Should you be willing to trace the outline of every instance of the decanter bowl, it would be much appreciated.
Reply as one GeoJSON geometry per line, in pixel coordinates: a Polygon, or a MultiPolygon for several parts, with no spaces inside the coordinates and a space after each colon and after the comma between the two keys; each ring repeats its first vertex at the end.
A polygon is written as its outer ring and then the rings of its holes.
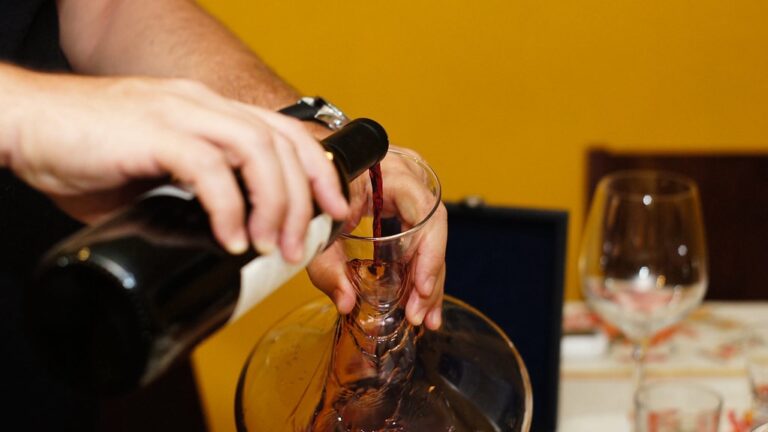
{"type": "Polygon", "coordinates": [[[419,328],[412,367],[405,386],[396,392],[372,392],[369,385],[367,393],[350,391],[344,398],[346,404],[355,404],[373,418],[362,423],[343,407],[339,407],[331,421],[318,422],[318,410],[330,381],[336,378],[330,376],[335,346],[334,341],[344,328],[332,303],[326,298],[318,299],[289,314],[264,335],[247,359],[238,383],[235,407],[237,429],[242,432],[288,431],[293,432],[377,432],[392,431],[433,432],[492,431],[517,432],[529,430],[532,411],[532,397],[529,379],[524,363],[510,340],[494,323],[477,310],[455,298],[446,295],[443,307],[443,325],[437,332],[419,328]],[[320,423],[332,426],[317,427],[320,423]]]}

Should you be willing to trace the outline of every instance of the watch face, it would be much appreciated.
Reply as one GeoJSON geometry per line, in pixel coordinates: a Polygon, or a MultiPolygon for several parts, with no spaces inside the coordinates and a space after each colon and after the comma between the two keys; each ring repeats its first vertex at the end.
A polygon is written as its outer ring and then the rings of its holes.
{"type": "Polygon", "coordinates": [[[302,120],[313,120],[321,123],[332,130],[338,130],[350,121],[339,108],[319,97],[302,97],[296,104],[279,110],[279,112],[296,118],[302,120]]]}
{"type": "Polygon", "coordinates": [[[323,107],[321,107],[315,116],[316,119],[327,125],[330,129],[335,130],[339,129],[345,125],[350,120],[338,108],[331,104],[326,102],[323,107]]]}

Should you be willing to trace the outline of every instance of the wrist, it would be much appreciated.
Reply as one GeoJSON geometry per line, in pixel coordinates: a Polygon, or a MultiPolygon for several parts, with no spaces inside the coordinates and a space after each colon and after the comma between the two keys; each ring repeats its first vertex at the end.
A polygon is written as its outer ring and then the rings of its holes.
{"type": "Polygon", "coordinates": [[[23,70],[17,67],[0,64],[0,92],[3,96],[0,100],[0,167],[11,167],[12,162],[17,151],[19,145],[21,126],[20,124],[24,116],[23,97],[25,82],[25,74],[31,73],[23,70]]]}
{"type": "Polygon", "coordinates": [[[14,170],[20,169],[25,165],[24,148],[28,141],[33,141],[38,138],[36,131],[54,126],[49,125],[41,126],[40,122],[46,119],[51,120],[51,115],[56,113],[55,105],[61,106],[54,98],[69,84],[67,76],[32,71],[14,66],[0,64],[0,92],[3,96],[0,100],[0,165],[14,170]]]}
{"type": "Polygon", "coordinates": [[[324,126],[312,121],[302,121],[305,127],[313,136],[316,140],[320,141],[330,135],[333,131],[324,126]]]}

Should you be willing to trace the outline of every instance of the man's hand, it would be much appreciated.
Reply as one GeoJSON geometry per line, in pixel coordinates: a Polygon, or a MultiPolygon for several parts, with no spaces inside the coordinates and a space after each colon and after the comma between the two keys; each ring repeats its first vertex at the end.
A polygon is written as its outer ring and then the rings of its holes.
{"type": "MultiPolygon", "coordinates": [[[[190,0],[57,0],[60,19],[62,49],[76,72],[97,75],[149,75],[161,77],[183,77],[202,82],[226,96],[275,110],[296,101],[300,96],[229,31],[190,0]]],[[[423,250],[417,259],[416,288],[407,306],[408,319],[416,325],[424,321],[429,328],[439,327],[444,272],[444,257],[447,226],[445,209],[441,206],[424,233],[423,250]]],[[[344,258],[337,256],[324,271],[320,265],[334,252],[330,248],[323,256],[315,260],[310,272],[313,281],[335,300],[340,311],[350,311],[354,302],[354,294],[344,275],[344,258]]],[[[332,177],[318,176],[318,184],[313,183],[313,190],[332,177]]]]}
{"type": "MultiPolygon", "coordinates": [[[[406,305],[406,317],[412,325],[424,325],[433,330],[440,328],[445,274],[445,255],[447,236],[447,211],[441,202],[420,232],[421,237],[412,262],[414,286],[406,305]]],[[[397,215],[406,225],[402,229],[405,230],[421,222],[433,210],[435,197],[427,190],[417,172],[400,158],[387,157],[382,162],[384,201],[383,213],[387,216],[397,215]]],[[[314,260],[308,268],[309,275],[313,283],[333,300],[342,315],[351,312],[355,303],[356,293],[346,274],[346,258],[340,244],[335,244],[314,260]]],[[[352,227],[356,226],[364,207],[369,203],[356,199],[369,194],[355,192],[356,189],[369,187],[368,175],[364,174],[351,185],[350,219],[352,227]]],[[[419,156],[409,150],[399,150],[419,156]]]]}
{"type": "Polygon", "coordinates": [[[311,216],[313,196],[321,208],[336,219],[347,217],[348,207],[340,191],[337,175],[318,144],[300,122],[267,110],[224,98],[201,84],[188,80],[137,78],[88,78],[33,73],[0,64],[0,89],[4,95],[0,117],[0,164],[6,165],[29,184],[51,196],[67,211],[88,223],[122,205],[148,184],[136,180],[160,180],[170,177],[194,190],[210,217],[215,236],[232,253],[244,252],[250,239],[262,253],[279,246],[287,260],[294,262],[302,257],[304,235],[311,216]],[[233,169],[241,172],[253,210],[246,220],[244,199],[238,188],[233,169]]]}

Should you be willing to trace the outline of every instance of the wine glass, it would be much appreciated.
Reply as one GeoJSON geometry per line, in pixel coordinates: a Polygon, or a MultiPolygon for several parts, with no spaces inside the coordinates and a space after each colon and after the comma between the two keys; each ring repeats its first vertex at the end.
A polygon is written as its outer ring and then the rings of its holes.
{"type": "Polygon", "coordinates": [[[768,322],[764,321],[760,321],[748,326],[744,347],[744,353],[746,364],[747,373],[752,393],[752,409],[753,419],[757,422],[763,423],[768,421],[768,322]]]}
{"type": "Polygon", "coordinates": [[[590,210],[580,251],[579,268],[583,292],[588,303],[605,321],[618,327],[633,344],[634,374],[635,389],[639,388],[644,376],[643,360],[650,339],[662,329],[682,319],[702,301],[708,282],[706,249],[698,190],[693,181],[681,175],[654,171],[622,171],[604,177],[598,184],[590,210]]]}

